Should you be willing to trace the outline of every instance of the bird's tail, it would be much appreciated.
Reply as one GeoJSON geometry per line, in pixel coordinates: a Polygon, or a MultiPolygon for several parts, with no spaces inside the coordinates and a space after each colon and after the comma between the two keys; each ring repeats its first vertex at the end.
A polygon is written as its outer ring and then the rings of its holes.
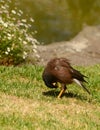
{"type": "Polygon", "coordinates": [[[90,93],[90,92],[85,86],[82,82],[76,79],[73,79],[73,81],[85,90],[86,90],[89,95],[90,93]]]}

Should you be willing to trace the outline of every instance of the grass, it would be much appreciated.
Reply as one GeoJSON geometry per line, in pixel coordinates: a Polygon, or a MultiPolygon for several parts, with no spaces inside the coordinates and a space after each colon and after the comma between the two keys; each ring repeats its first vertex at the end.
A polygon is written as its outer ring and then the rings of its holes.
{"type": "Polygon", "coordinates": [[[89,77],[87,80],[88,81],[87,86],[87,88],[91,91],[91,95],[89,95],[82,89],[76,85],[75,84],[71,85],[68,86],[68,89],[69,93],[65,93],[61,100],[56,98],[58,93],[59,93],[59,89],[56,90],[47,88],[44,84],[41,77],[43,69],[43,67],[35,66],[10,67],[6,67],[2,66],[0,68],[0,130],[62,130],[95,130],[99,130],[100,128],[100,65],[93,65],[95,66],[81,67],[74,67],[79,70],[84,74],[89,77]]]}

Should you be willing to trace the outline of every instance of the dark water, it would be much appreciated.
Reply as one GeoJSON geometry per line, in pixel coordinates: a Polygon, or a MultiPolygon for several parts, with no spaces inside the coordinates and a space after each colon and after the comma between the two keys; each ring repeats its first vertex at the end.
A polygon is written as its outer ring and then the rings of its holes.
{"type": "Polygon", "coordinates": [[[24,12],[24,18],[25,16],[28,20],[30,16],[31,17],[35,20],[34,24],[32,26],[32,30],[37,30],[36,38],[41,42],[45,43],[46,44],[53,42],[60,41],[68,40],[75,36],[78,32],[82,30],[82,28],[86,25],[96,25],[100,24],[100,0],[23,0],[17,1],[19,0],[13,0],[12,7],[16,6],[24,12]]]}

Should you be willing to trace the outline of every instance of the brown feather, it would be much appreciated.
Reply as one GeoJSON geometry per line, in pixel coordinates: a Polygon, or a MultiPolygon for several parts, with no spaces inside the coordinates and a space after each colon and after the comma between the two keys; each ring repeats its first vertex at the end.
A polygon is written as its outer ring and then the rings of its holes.
{"type": "Polygon", "coordinates": [[[44,70],[43,73],[43,75],[42,76],[45,83],[47,87],[53,88],[57,88],[56,83],[55,85],[53,84],[58,82],[65,85],[62,85],[65,86],[68,84],[71,84],[73,81],[73,79],[77,79],[80,83],[81,81],[81,83],[86,82],[84,78],[86,77],[77,70],[73,68],[70,64],[68,59],[64,58],[55,58],[51,60],[47,63],[47,65],[44,70]]]}

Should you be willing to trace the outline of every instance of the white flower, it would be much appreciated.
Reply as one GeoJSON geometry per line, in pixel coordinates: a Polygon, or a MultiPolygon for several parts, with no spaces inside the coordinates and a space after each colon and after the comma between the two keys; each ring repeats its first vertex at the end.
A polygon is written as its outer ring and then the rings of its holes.
{"type": "Polygon", "coordinates": [[[27,56],[27,52],[24,51],[23,54],[23,58],[24,60],[27,56]]]}
{"type": "Polygon", "coordinates": [[[19,16],[21,16],[21,14],[19,13],[16,14],[19,16]]]}
{"type": "Polygon", "coordinates": [[[11,27],[15,26],[14,23],[10,23],[9,21],[9,26],[11,27]]]}
{"type": "Polygon", "coordinates": [[[8,27],[8,24],[7,23],[3,23],[3,25],[4,27],[8,27]]]}
{"type": "Polygon", "coordinates": [[[28,43],[25,41],[23,41],[23,44],[26,45],[28,43]]]}
{"type": "Polygon", "coordinates": [[[5,54],[8,55],[9,54],[6,50],[5,54]]]}
{"type": "Polygon", "coordinates": [[[22,40],[19,36],[18,40],[19,38],[19,41],[23,41],[22,40]]]}
{"type": "Polygon", "coordinates": [[[32,50],[34,51],[32,52],[37,53],[37,50],[35,49],[32,50]]]}
{"type": "Polygon", "coordinates": [[[20,12],[18,13],[23,14],[23,11],[21,10],[18,11],[20,12]]]}
{"type": "Polygon", "coordinates": [[[33,44],[34,49],[37,49],[37,45],[35,44],[33,44]]]}
{"type": "Polygon", "coordinates": [[[14,10],[10,11],[14,14],[16,14],[16,11],[14,10]]]}
{"type": "Polygon", "coordinates": [[[29,21],[34,22],[34,19],[32,18],[29,19],[31,20],[29,21]]]}
{"type": "Polygon", "coordinates": [[[27,52],[26,51],[23,52],[25,56],[26,54],[27,56],[27,52]]]}
{"type": "Polygon", "coordinates": [[[23,54],[23,59],[25,59],[26,58],[23,54]]]}
{"type": "Polygon", "coordinates": [[[8,33],[7,32],[8,40],[11,40],[12,39],[12,35],[8,33]]]}
{"type": "Polygon", "coordinates": [[[7,33],[8,37],[11,37],[11,34],[9,33],[7,33]]]}
{"type": "Polygon", "coordinates": [[[7,48],[7,52],[10,52],[10,48],[8,46],[7,48]]]}
{"type": "Polygon", "coordinates": [[[22,23],[18,23],[18,26],[24,26],[24,24],[22,23]]]}
{"type": "Polygon", "coordinates": [[[31,42],[32,42],[33,46],[35,46],[33,45],[37,46],[35,45],[40,43],[35,39],[33,38],[31,42]]]}
{"type": "Polygon", "coordinates": [[[6,9],[6,7],[2,5],[1,7],[2,9],[6,9]]]}
{"type": "Polygon", "coordinates": [[[11,40],[11,36],[8,36],[8,39],[11,40]]]}
{"type": "Polygon", "coordinates": [[[21,21],[25,23],[27,22],[26,19],[22,19],[21,21]]]}
{"type": "Polygon", "coordinates": [[[0,16],[0,23],[3,24],[4,24],[4,22],[2,18],[0,16]]]}
{"type": "Polygon", "coordinates": [[[28,42],[30,42],[34,39],[32,38],[27,35],[26,34],[26,38],[28,42]]]}

